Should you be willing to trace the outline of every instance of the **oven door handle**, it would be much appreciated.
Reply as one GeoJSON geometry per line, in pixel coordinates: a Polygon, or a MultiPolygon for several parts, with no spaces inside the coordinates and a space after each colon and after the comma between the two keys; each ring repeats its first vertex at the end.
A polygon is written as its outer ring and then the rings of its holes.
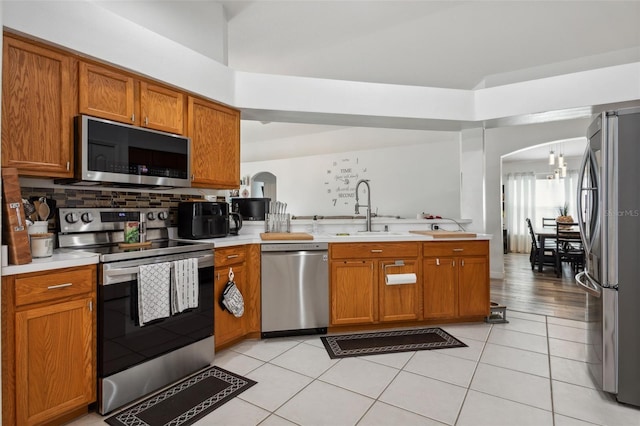
{"type": "MultiPolygon", "coordinates": [[[[116,268],[103,270],[103,278],[104,280],[103,285],[115,284],[123,281],[132,280],[139,272],[139,266],[134,266],[132,267],[116,268]],[[123,276],[127,276],[129,278],[122,279],[123,276]]],[[[209,267],[213,267],[214,263],[214,254],[208,254],[203,256],[198,257],[198,269],[209,267]]],[[[173,268],[173,264],[171,264],[169,268],[173,268]]]]}

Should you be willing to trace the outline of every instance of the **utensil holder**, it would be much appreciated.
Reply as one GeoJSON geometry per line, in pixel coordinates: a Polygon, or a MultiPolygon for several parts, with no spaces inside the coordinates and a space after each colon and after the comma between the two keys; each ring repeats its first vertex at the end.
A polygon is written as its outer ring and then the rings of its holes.
{"type": "Polygon", "coordinates": [[[269,213],[266,215],[265,226],[265,233],[274,232],[291,232],[291,223],[290,225],[291,218],[291,214],[276,214],[269,213]]]}
{"type": "Polygon", "coordinates": [[[28,226],[28,233],[29,235],[34,234],[44,234],[48,232],[48,221],[34,221],[32,225],[28,226]]]}
{"type": "Polygon", "coordinates": [[[54,233],[35,233],[29,235],[31,250],[31,254],[33,258],[41,258],[50,257],[53,255],[54,243],[54,233]]]}

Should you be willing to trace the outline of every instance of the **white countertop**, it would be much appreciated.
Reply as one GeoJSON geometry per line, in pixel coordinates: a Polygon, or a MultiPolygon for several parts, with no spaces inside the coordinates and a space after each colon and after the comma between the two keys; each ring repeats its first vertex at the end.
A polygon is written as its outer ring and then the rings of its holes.
{"type": "Polygon", "coordinates": [[[74,267],[94,264],[98,263],[99,257],[97,254],[77,251],[58,250],[54,250],[54,254],[50,257],[44,258],[34,258],[31,263],[22,265],[10,265],[1,268],[1,275],[3,276],[50,270],[70,267],[74,267]]]}
{"type": "Polygon", "coordinates": [[[245,244],[289,243],[306,242],[312,241],[316,242],[339,243],[370,242],[395,242],[418,241],[461,241],[490,240],[492,236],[489,234],[479,234],[475,237],[465,238],[433,238],[435,237],[405,232],[387,232],[357,233],[341,236],[333,234],[313,234],[313,240],[262,240],[259,235],[247,235],[231,236],[220,238],[197,240],[202,242],[213,243],[216,248],[235,246],[245,244]]]}
{"type": "MultiPolygon", "coordinates": [[[[489,240],[493,237],[489,234],[479,234],[475,237],[467,238],[435,238],[431,236],[411,233],[408,230],[428,230],[431,223],[440,222],[443,226],[445,221],[435,220],[379,220],[374,222],[374,230],[386,224],[390,231],[361,232],[363,220],[317,220],[318,233],[310,232],[314,221],[308,220],[300,220],[292,221],[291,232],[305,232],[313,235],[313,242],[340,243],[369,242],[446,241],[460,241],[489,240]]],[[[52,257],[35,259],[31,263],[23,265],[11,265],[1,268],[1,275],[3,276],[95,264],[99,263],[99,256],[93,253],[56,249],[52,257]]],[[[264,221],[244,222],[240,235],[219,238],[196,240],[203,243],[212,243],[218,248],[229,247],[246,244],[287,243],[305,242],[310,240],[262,240],[260,234],[264,229],[264,221]]],[[[170,228],[170,236],[175,239],[176,228],[170,228]]],[[[459,225],[454,225],[447,230],[455,230],[459,225]]],[[[468,220],[457,220],[461,223],[468,223],[468,220]]]]}

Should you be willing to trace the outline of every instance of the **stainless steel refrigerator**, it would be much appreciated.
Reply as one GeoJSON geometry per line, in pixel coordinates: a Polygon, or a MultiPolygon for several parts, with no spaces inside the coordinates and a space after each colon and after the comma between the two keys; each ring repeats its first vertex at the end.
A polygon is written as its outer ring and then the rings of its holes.
{"type": "Polygon", "coordinates": [[[578,193],[578,215],[586,257],[585,270],[576,276],[576,283],[587,293],[588,349],[587,361],[593,378],[604,391],[614,394],[619,402],[640,406],[640,108],[632,108],[601,113],[592,123],[588,130],[589,141],[581,166],[578,193]]]}

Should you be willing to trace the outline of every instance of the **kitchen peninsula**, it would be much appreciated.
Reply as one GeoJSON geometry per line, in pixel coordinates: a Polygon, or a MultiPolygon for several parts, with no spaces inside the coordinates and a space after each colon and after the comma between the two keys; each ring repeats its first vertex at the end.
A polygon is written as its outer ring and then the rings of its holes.
{"type": "MultiPolygon", "coordinates": [[[[389,223],[373,220],[373,232],[358,232],[362,225],[359,219],[339,221],[323,220],[317,233],[311,236],[315,241],[328,243],[330,321],[329,332],[423,325],[436,323],[481,321],[489,314],[489,235],[460,238],[442,238],[409,232],[408,230],[431,228],[427,225],[389,218],[389,223]],[[393,270],[392,274],[407,274],[415,277],[413,281],[388,285],[388,268],[393,270]],[[374,231],[386,225],[391,231],[374,231]]],[[[95,349],[95,312],[83,308],[95,302],[95,265],[98,256],[84,256],[77,251],[68,254],[58,248],[50,261],[39,261],[24,265],[13,265],[2,269],[3,281],[3,327],[14,331],[4,334],[3,371],[14,371],[21,361],[16,347],[9,339],[22,334],[30,312],[57,314],[55,309],[86,313],[73,321],[81,330],[74,340],[75,344],[87,347],[89,356],[82,360],[86,367],[74,372],[74,383],[83,398],[63,400],[52,405],[48,402],[31,418],[48,419],[70,419],[86,411],[87,405],[95,400],[95,365],[92,359],[95,349]],[[46,285],[33,287],[37,294],[47,291],[45,286],[56,286],[59,281],[79,284],[63,288],[54,299],[36,299],[25,306],[24,295],[32,291],[20,283],[35,283],[39,279],[46,285]],[[52,279],[41,280],[44,275],[52,279]]],[[[260,247],[263,243],[260,234],[264,229],[264,222],[254,222],[244,226],[240,235],[201,241],[215,244],[215,267],[220,276],[214,283],[216,300],[225,283],[227,271],[233,268],[236,284],[245,297],[245,314],[241,319],[230,315],[214,303],[215,350],[233,345],[244,339],[260,337],[261,315],[260,247]]],[[[19,377],[6,375],[3,384],[4,416],[25,416],[25,411],[15,403],[27,399],[25,393],[38,384],[13,381],[19,377]]],[[[305,231],[310,225],[306,220],[293,225],[292,231],[305,231]]],[[[288,244],[291,240],[269,240],[270,244],[288,244]]],[[[41,349],[31,346],[20,350],[36,353],[41,349]]],[[[58,353],[64,353],[64,346],[58,346],[58,353]]]]}
{"type": "MultiPolygon", "coordinates": [[[[359,232],[362,220],[320,220],[319,231],[312,235],[313,243],[328,243],[330,269],[329,292],[331,311],[329,331],[341,331],[347,329],[366,329],[442,322],[481,321],[489,314],[489,247],[490,235],[449,231],[439,235],[424,235],[425,224],[417,220],[378,219],[373,221],[373,228],[388,226],[390,231],[359,232]],[[386,270],[393,267],[393,274],[415,274],[415,283],[388,285],[386,270]]],[[[268,243],[286,244],[300,242],[289,239],[262,241],[259,234],[264,228],[264,222],[251,222],[244,225],[241,235],[204,241],[215,243],[217,248],[268,243]]],[[[292,232],[304,232],[312,225],[312,221],[302,220],[300,224],[292,223],[292,232]]],[[[260,266],[248,265],[252,269],[260,266]]]]}

